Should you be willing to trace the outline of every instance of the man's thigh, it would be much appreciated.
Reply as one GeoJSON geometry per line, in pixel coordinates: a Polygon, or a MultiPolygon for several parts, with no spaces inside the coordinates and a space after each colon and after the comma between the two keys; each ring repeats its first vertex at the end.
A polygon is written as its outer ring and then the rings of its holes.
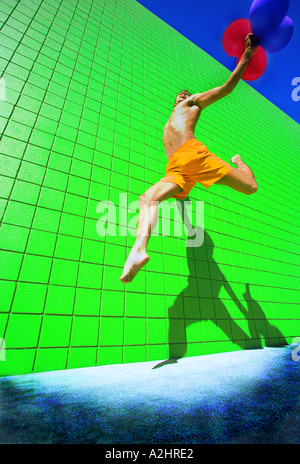
{"type": "Polygon", "coordinates": [[[159,181],[153,185],[147,190],[145,192],[143,195],[144,196],[149,200],[154,201],[158,201],[160,202],[170,198],[182,191],[182,188],[178,185],[174,183],[170,182],[159,181]]]}
{"type": "Polygon", "coordinates": [[[227,174],[217,181],[216,180],[215,184],[224,185],[229,187],[235,190],[245,194],[249,194],[253,193],[253,180],[244,174],[240,172],[235,168],[231,168],[231,169],[227,174]]]}

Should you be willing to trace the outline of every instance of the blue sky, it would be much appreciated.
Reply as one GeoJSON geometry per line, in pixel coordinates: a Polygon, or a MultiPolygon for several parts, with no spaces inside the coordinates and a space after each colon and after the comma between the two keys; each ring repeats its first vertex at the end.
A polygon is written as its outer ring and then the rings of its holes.
{"type": "MultiPolygon", "coordinates": [[[[236,65],[236,59],[227,55],[222,46],[222,39],[224,31],[235,19],[248,18],[252,0],[140,0],[138,2],[156,15],[232,71],[236,65]]],[[[300,100],[295,102],[292,98],[293,88],[295,96],[300,96],[300,62],[299,58],[300,34],[300,0],[290,0],[289,9],[287,15],[291,17],[294,23],[294,34],[289,44],[281,51],[274,54],[267,54],[268,62],[266,70],[260,78],[254,81],[246,81],[250,85],[300,124],[300,100]],[[299,77],[297,86],[292,86],[292,81],[295,77],[299,77]],[[295,90],[299,85],[299,90],[295,90]]]]}

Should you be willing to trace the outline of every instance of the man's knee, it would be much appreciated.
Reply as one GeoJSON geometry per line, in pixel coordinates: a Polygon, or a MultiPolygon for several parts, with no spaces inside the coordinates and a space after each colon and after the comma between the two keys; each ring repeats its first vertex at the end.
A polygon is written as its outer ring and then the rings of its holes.
{"type": "Polygon", "coordinates": [[[255,180],[253,180],[253,181],[248,184],[250,185],[247,185],[246,192],[244,192],[248,195],[252,195],[250,194],[256,193],[256,192],[258,188],[258,186],[255,180]]]}
{"type": "Polygon", "coordinates": [[[144,193],[141,195],[140,194],[139,200],[139,204],[140,206],[146,204],[148,204],[149,200],[147,195],[146,192],[144,193]]]}
{"type": "Polygon", "coordinates": [[[139,204],[141,205],[145,205],[150,206],[153,201],[154,201],[154,197],[153,193],[146,191],[139,197],[139,204]]]}

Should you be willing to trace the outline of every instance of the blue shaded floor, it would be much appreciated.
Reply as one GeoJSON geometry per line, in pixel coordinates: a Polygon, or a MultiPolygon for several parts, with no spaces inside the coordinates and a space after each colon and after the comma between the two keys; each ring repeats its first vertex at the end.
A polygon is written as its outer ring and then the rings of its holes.
{"type": "Polygon", "coordinates": [[[150,362],[96,367],[0,378],[0,443],[50,444],[65,443],[89,444],[93,443],[108,444],[169,444],[278,443],[287,444],[300,443],[300,433],[297,426],[300,418],[300,362],[293,361],[291,355],[295,346],[242,351],[179,359],[177,363],[150,362]]]}

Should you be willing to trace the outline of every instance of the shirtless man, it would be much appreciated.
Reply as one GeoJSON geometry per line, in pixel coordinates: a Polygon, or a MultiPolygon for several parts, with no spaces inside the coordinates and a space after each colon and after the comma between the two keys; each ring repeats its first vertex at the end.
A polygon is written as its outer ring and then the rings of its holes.
{"type": "Polygon", "coordinates": [[[163,131],[163,141],[168,161],[165,177],[156,183],[139,197],[139,217],[135,242],[126,262],[120,279],[124,284],[131,282],[140,269],[150,261],[146,249],[151,233],[157,221],[158,209],[158,203],[171,198],[185,198],[196,183],[200,182],[206,188],[215,183],[225,185],[235,190],[248,195],[257,191],[257,185],[252,170],[242,161],[239,154],[230,159],[238,167],[234,168],[227,163],[208,151],[206,147],[195,138],[194,130],[202,110],[212,104],[231,93],[241,78],[255,50],[251,43],[250,33],[245,40],[245,51],[243,57],[224,85],[205,92],[191,95],[188,91],[182,91],[177,95],[172,113],[163,131]]]}

